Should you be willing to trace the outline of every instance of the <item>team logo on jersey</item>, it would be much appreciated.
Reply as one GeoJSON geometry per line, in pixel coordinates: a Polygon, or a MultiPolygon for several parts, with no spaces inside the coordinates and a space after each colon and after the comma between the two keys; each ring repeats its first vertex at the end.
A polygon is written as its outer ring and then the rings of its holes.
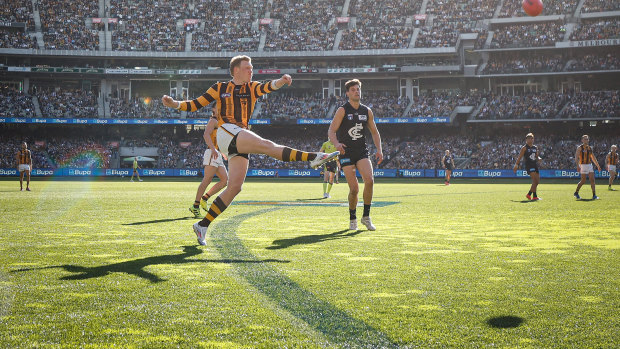
{"type": "Polygon", "coordinates": [[[532,160],[536,160],[536,153],[531,153],[533,154],[530,154],[529,158],[532,160]]]}
{"type": "Polygon", "coordinates": [[[352,121],[353,119],[353,114],[348,114],[347,117],[349,121],[352,121]]]}
{"type": "Polygon", "coordinates": [[[222,95],[221,93],[221,98],[224,98],[231,97],[231,94],[229,93],[223,93],[222,95]]]}
{"type": "Polygon", "coordinates": [[[363,137],[363,134],[361,134],[362,129],[363,131],[363,127],[362,123],[356,123],[355,126],[354,126],[348,130],[348,133],[352,140],[354,140],[354,141],[363,137]]]}
{"type": "Polygon", "coordinates": [[[367,121],[367,115],[359,115],[358,117],[360,121],[367,121]]]}

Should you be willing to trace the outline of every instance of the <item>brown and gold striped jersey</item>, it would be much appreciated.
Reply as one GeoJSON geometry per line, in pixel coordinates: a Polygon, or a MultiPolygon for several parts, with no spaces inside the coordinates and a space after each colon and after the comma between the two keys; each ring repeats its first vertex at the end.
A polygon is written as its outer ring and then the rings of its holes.
{"type": "Polygon", "coordinates": [[[263,83],[257,81],[253,81],[240,85],[236,85],[231,81],[226,82],[218,82],[213,85],[201,96],[190,101],[181,101],[180,110],[187,111],[195,111],[210,104],[215,101],[217,106],[212,117],[218,119],[218,126],[227,123],[235,124],[243,128],[247,129],[249,120],[254,110],[257,98],[274,91],[270,81],[263,83]]]}
{"type": "Polygon", "coordinates": [[[31,162],[31,155],[30,150],[27,150],[23,151],[21,150],[17,153],[19,161],[18,159],[20,165],[23,164],[28,164],[28,166],[31,162]]]}
{"type": "Polygon", "coordinates": [[[588,145],[583,144],[578,147],[579,157],[579,163],[582,164],[590,164],[591,162],[592,148],[588,145]]]}
{"type": "Polygon", "coordinates": [[[612,165],[613,166],[617,165],[618,161],[618,153],[609,152],[608,155],[608,165],[612,165]]]}

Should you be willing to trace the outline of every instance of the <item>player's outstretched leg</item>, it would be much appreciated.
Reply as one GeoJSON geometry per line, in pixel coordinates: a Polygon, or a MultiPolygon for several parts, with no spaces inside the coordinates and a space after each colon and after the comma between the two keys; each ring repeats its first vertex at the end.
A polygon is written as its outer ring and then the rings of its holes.
{"type": "Polygon", "coordinates": [[[242,130],[237,136],[237,148],[239,152],[248,154],[252,153],[257,154],[264,154],[285,162],[292,161],[310,161],[310,167],[317,168],[327,162],[339,155],[339,152],[330,153],[330,154],[325,153],[309,152],[302,151],[276,144],[269,140],[263,138],[248,130],[242,130]]]}

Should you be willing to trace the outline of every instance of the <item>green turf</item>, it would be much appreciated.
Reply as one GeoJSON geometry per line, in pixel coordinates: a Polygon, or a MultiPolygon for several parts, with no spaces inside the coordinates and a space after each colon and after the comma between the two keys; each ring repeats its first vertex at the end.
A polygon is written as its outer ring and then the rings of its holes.
{"type": "MultiPolygon", "coordinates": [[[[197,246],[189,210],[198,182],[156,182],[148,178],[142,183],[111,181],[34,181],[32,192],[18,192],[16,181],[0,181],[0,348],[37,347],[186,347],[190,348],[441,347],[579,347],[608,348],[620,346],[620,272],[620,192],[608,192],[601,181],[597,201],[573,200],[574,182],[544,183],[538,189],[543,201],[525,202],[528,184],[524,181],[499,183],[455,180],[449,188],[434,181],[377,181],[372,216],[378,231],[348,231],[348,209],[337,204],[346,202],[347,184],[334,185],[331,199],[321,201],[321,182],[265,181],[247,182],[237,201],[212,224],[206,246],[197,246]],[[264,204],[260,202],[290,203],[296,205],[264,204]],[[334,207],[315,204],[334,203],[334,207]]],[[[582,197],[590,197],[589,187],[582,188],[582,197]]]]}

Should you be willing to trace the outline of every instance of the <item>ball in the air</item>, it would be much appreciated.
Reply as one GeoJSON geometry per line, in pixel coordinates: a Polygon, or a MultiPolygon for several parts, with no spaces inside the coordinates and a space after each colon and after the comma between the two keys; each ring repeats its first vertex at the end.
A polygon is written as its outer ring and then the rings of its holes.
{"type": "Polygon", "coordinates": [[[530,16],[537,16],[542,13],[543,8],[543,4],[541,0],[523,0],[522,5],[524,12],[530,16]]]}

